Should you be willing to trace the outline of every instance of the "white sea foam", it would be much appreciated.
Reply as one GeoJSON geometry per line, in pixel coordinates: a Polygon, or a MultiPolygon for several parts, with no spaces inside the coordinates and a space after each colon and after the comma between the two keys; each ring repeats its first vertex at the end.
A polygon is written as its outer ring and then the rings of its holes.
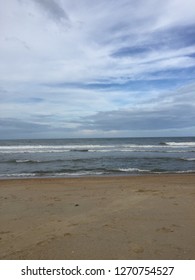
{"type": "MultiPolygon", "coordinates": [[[[4,146],[0,146],[0,153],[8,154],[11,153],[54,153],[75,152],[81,152],[85,151],[92,152],[146,152],[150,151],[155,152],[180,152],[177,148],[183,149],[181,148],[195,147],[195,142],[168,142],[163,145],[153,145],[131,144],[127,144],[105,145],[51,145],[20,145],[4,146]]],[[[180,151],[183,152],[183,150],[180,151]]]]}
{"type": "Polygon", "coordinates": [[[173,146],[179,147],[177,146],[182,147],[195,147],[195,142],[166,142],[166,145],[171,146],[172,146],[175,147],[173,146]]]}
{"type": "Polygon", "coordinates": [[[124,172],[149,172],[149,170],[142,169],[136,168],[120,168],[117,170],[124,172]]]}
{"type": "Polygon", "coordinates": [[[16,160],[16,163],[23,163],[30,162],[30,160],[16,160]]]}
{"type": "Polygon", "coordinates": [[[0,150],[16,150],[20,149],[21,150],[25,150],[42,149],[42,150],[46,149],[50,150],[51,149],[82,149],[99,148],[109,148],[116,147],[113,145],[13,145],[11,146],[0,146],[0,150]]]}
{"type": "Polygon", "coordinates": [[[187,173],[195,173],[195,170],[188,170],[184,171],[178,171],[174,172],[179,174],[182,173],[180,174],[187,173]]]}
{"type": "Polygon", "coordinates": [[[33,153],[31,154],[38,153],[60,153],[69,152],[69,150],[40,150],[36,149],[38,150],[18,150],[10,151],[12,150],[8,151],[0,151],[1,154],[10,154],[25,153],[33,153]]]}
{"type": "Polygon", "coordinates": [[[33,177],[37,175],[36,173],[14,173],[10,174],[0,174],[0,177],[5,177],[3,178],[10,177],[14,177],[12,178],[17,177],[33,177]]]}
{"type": "Polygon", "coordinates": [[[69,172],[55,173],[53,174],[54,178],[56,175],[57,177],[60,176],[80,176],[95,175],[103,175],[104,173],[105,172],[91,171],[80,171],[76,172],[69,172]]]}
{"type": "Polygon", "coordinates": [[[29,163],[27,162],[32,163],[40,163],[45,161],[37,160],[29,160],[25,159],[23,160],[17,160],[14,162],[19,163],[29,163]]]}

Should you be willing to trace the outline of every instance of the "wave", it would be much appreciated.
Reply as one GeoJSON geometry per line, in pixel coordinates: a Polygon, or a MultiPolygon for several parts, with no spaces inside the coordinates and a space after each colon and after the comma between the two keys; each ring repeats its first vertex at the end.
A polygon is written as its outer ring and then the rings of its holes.
{"type": "MultiPolygon", "coordinates": [[[[56,153],[77,152],[98,152],[102,153],[113,152],[156,152],[165,152],[169,153],[174,152],[178,153],[179,152],[184,152],[186,148],[190,148],[195,148],[195,142],[161,142],[158,144],[147,145],[143,144],[126,144],[104,145],[20,145],[4,146],[0,146],[0,154],[8,154],[13,153],[11,154],[24,153],[56,153]]],[[[193,149],[191,151],[187,150],[190,152],[195,152],[195,150],[193,149]]]]}
{"type": "Polygon", "coordinates": [[[165,142],[165,145],[169,146],[178,147],[178,146],[180,147],[184,146],[182,147],[195,147],[195,142],[165,142]]]}
{"type": "Polygon", "coordinates": [[[22,160],[16,160],[13,162],[20,163],[39,163],[42,161],[36,160],[29,160],[26,159],[22,160]]]}
{"type": "MultiPolygon", "coordinates": [[[[66,160],[62,159],[58,159],[42,160],[36,160],[20,159],[14,159],[12,160],[4,160],[0,161],[0,164],[10,163],[13,164],[35,164],[48,163],[63,162],[66,160]]],[[[71,159],[70,161],[72,161],[71,159]]]]}
{"type": "Polygon", "coordinates": [[[72,149],[69,151],[74,152],[88,152],[90,150],[86,149],[72,149]]]}
{"type": "Polygon", "coordinates": [[[181,158],[181,160],[186,161],[195,161],[195,158],[181,158]]]}
{"type": "Polygon", "coordinates": [[[60,153],[69,152],[69,150],[13,150],[15,151],[9,150],[11,151],[0,151],[1,154],[16,154],[20,153],[24,154],[23,153],[25,154],[32,153],[32,154],[37,153],[60,153]]]}
{"type": "Polygon", "coordinates": [[[0,163],[39,163],[42,162],[38,160],[34,160],[22,159],[14,159],[12,160],[4,160],[0,161],[0,163]]]}
{"type": "MultiPolygon", "coordinates": [[[[89,157],[85,158],[79,157],[75,158],[69,157],[71,158],[65,158],[61,159],[59,158],[38,160],[24,159],[0,160],[0,164],[42,164],[49,163],[47,164],[64,163],[68,164],[66,163],[72,162],[72,164],[77,163],[83,164],[87,163],[91,164],[95,162],[95,163],[101,160],[102,162],[102,158],[98,157],[89,157]]],[[[133,156],[129,155],[128,157],[127,154],[124,158],[121,154],[121,156],[113,157],[113,155],[107,155],[109,156],[104,156],[104,161],[108,161],[109,162],[113,161],[113,158],[118,161],[127,162],[137,160],[141,161],[139,160],[154,162],[159,161],[163,162],[174,161],[195,161],[195,158],[189,158],[166,156],[152,156],[152,158],[149,154],[148,156],[145,155],[141,157],[133,156]]],[[[134,170],[133,168],[132,171],[134,170]]]]}
{"type": "Polygon", "coordinates": [[[166,146],[168,144],[165,142],[160,142],[159,145],[166,146]]]}
{"type": "Polygon", "coordinates": [[[53,177],[54,175],[54,177],[57,176],[57,177],[60,176],[60,177],[67,176],[88,176],[92,175],[90,176],[102,175],[106,175],[106,173],[102,171],[103,172],[99,171],[81,171],[77,172],[68,172],[54,173],[53,177]]]}
{"type": "Polygon", "coordinates": [[[104,148],[108,147],[111,148],[116,146],[114,145],[14,145],[10,146],[0,146],[0,150],[32,150],[37,149],[48,150],[63,149],[67,150],[76,149],[82,149],[99,148],[104,148]]]}
{"type": "Polygon", "coordinates": [[[187,170],[185,171],[176,171],[174,172],[180,174],[187,173],[195,173],[195,170],[187,170]]]}
{"type": "Polygon", "coordinates": [[[38,175],[35,173],[15,173],[9,174],[5,173],[7,174],[0,174],[0,177],[5,178],[9,177],[10,178],[16,178],[21,177],[26,178],[31,177],[35,177],[38,175]]]}
{"type": "MultiPolygon", "coordinates": [[[[76,158],[78,159],[63,159],[39,160],[26,160],[28,159],[22,160],[14,160],[9,162],[20,163],[36,163],[46,163],[63,162],[69,161],[74,162],[81,162],[96,161],[100,159],[98,158],[90,158],[85,159],[81,158],[76,158]]],[[[152,160],[169,161],[195,161],[195,158],[188,158],[164,157],[144,157],[142,158],[141,156],[140,160],[152,160]]],[[[128,160],[136,160],[139,158],[135,157],[129,157],[128,160]]],[[[125,160],[125,158],[118,158],[118,160],[125,160]]],[[[136,171],[135,168],[132,168],[132,171],[136,171]]],[[[88,152],[86,151],[81,151],[84,152],[88,152]]],[[[144,170],[142,171],[146,171],[148,170],[144,170]]],[[[128,170],[131,171],[131,169],[128,170]]]]}
{"type": "Polygon", "coordinates": [[[150,172],[150,170],[141,169],[137,168],[119,168],[118,171],[125,172],[150,172]]]}
{"type": "Polygon", "coordinates": [[[0,178],[37,178],[41,177],[45,178],[56,177],[70,177],[91,176],[97,176],[101,175],[103,176],[107,175],[124,174],[124,173],[130,175],[141,174],[139,175],[146,174],[194,174],[195,170],[177,170],[173,171],[161,169],[146,170],[142,169],[134,168],[118,168],[120,169],[110,170],[101,170],[87,170],[73,171],[53,172],[41,171],[30,173],[20,173],[0,174],[0,178]]]}

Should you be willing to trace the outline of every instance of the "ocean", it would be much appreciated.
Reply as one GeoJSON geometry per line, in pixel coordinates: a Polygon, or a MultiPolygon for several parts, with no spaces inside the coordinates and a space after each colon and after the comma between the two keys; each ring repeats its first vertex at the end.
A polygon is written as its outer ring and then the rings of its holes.
{"type": "Polygon", "coordinates": [[[126,175],[172,173],[195,173],[195,137],[168,137],[166,138],[126,138],[66,139],[25,140],[0,140],[0,178],[23,178],[46,177],[68,177],[87,176],[110,175],[126,175]]]}

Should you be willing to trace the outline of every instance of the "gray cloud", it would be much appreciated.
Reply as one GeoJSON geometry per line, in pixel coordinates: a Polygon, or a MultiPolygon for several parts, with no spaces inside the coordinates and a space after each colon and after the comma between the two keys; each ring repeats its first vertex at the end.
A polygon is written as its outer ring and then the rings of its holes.
{"type": "Polygon", "coordinates": [[[27,43],[23,40],[20,39],[16,37],[11,36],[13,37],[6,36],[5,39],[7,41],[9,41],[18,43],[24,47],[25,49],[30,50],[30,48],[27,43]]]}
{"type": "Polygon", "coordinates": [[[72,129],[64,127],[55,127],[50,124],[46,123],[46,124],[40,122],[38,123],[31,121],[25,121],[20,119],[8,118],[1,118],[0,121],[0,131],[1,139],[6,139],[13,138],[14,134],[14,138],[19,138],[17,139],[24,138],[37,138],[42,137],[40,138],[50,137],[53,135],[59,135],[59,133],[68,133],[73,131],[72,129]]]}
{"type": "Polygon", "coordinates": [[[136,130],[151,130],[176,129],[180,129],[194,126],[195,112],[195,106],[187,104],[178,105],[171,107],[166,107],[168,108],[157,110],[159,109],[149,110],[145,109],[141,110],[141,108],[132,110],[120,110],[114,111],[100,112],[87,118],[83,118],[83,123],[81,127],[84,129],[108,131],[116,130],[119,131],[123,130],[127,131],[136,130]]]}
{"type": "Polygon", "coordinates": [[[23,131],[24,133],[28,133],[34,131],[42,131],[42,129],[47,129],[51,126],[43,124],[39,124],[31,122],[21,120],[12,118],[1,118],[0,121],[0,129],[4,131],[8,131],[13,130],[18,132],[23,131]]]}
{"type": "MultiPolygon", "coordinates": [[[[171,92],[168,91],[153,97],[146,99],[144,103],[137,100],[135,107],[131,106],[130,105],[128,109],[124,109],[100,112],[90,116],[82,118],[81,125],[81,129],[86,129],[104,131],[118,131],[120,134],[120,131],[144,131],[171,130],[178,129],[181,131],[187,128],[194,127],[195,113],[195,98],[194,94],[195,84],[193,83],[183,87],[171,92]]],[[[194,133],[192,130],[192,134],[194,133]]]]}
{"type": "Polygon", "coordinates": [[[67,14],[64,10],[59,4],[59,0],[57,3],[55,0],[33,0],[34,2],[40,6],[41,6],[42,9],[47,12],[49,16],[53,17],[53,19],[58,20],[64,20],[69,21],[69,18],[67,14]]]}

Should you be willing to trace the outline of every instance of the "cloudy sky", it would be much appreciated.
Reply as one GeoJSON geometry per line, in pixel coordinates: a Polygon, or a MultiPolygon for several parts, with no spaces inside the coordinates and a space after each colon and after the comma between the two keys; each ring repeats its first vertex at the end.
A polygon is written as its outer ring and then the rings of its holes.
{"type": "Polygon", "coordinates": [[[0,139],[25,138],[100,137],[114,137],[123,136],[127,137],[152,136],[195,136],[195,0],[60,0],[0,0],[0,139]]]}

